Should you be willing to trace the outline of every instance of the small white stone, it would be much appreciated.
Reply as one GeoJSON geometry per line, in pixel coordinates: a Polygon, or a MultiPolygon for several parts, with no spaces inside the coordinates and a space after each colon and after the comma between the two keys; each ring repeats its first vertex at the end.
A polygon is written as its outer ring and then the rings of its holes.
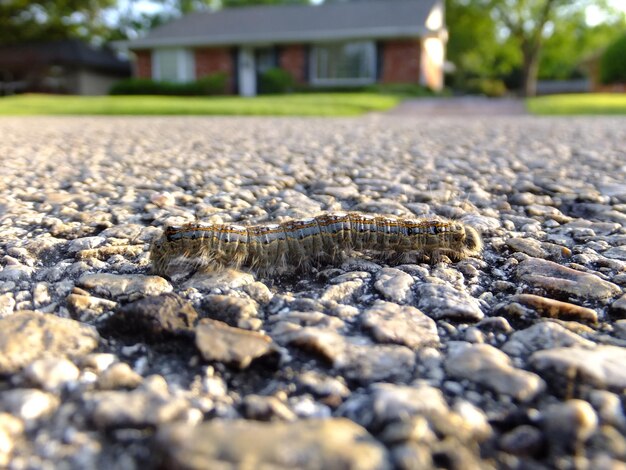
{"type": "Polygon", "coordinates": [[[74,382],[78,379],[80,372],[78,368],[70,361],[66,359],[48,358],[44,358],[35,361],[28,366],[25,371],[26,377],[35,384],[48,391],[55,392],[59,391],[70,382],[74,382]]]}

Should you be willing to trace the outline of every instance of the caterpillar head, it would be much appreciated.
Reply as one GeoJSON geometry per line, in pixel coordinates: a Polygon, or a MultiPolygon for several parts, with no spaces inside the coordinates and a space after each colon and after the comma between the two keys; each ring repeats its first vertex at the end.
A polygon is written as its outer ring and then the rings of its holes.
{"type": "Polygon", "coordinates": [[[465,226],[465,238],[463,243],[464,247],[464,252],[466,256],[474,256],[478,255],[483,250],[483,244],[482,239],[480,235],[477,230],[469,226],[465,226]]]}

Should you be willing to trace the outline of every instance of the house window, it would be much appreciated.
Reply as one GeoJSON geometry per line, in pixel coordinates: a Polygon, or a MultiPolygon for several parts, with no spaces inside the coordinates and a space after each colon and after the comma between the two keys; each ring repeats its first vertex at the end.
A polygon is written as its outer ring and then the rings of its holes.
{"type": "Polygon", "coordinates": [[[365,84],[374,82],[376,78],[376,49],[373,41],[360,41],[344,43],[321,45],[314,46],[311,52],[311,80],[313,84],[327,85],[342,84],[365,84]]]}
{"type": "Polygon", "coordinates": [[[153,51],[153,79],[161,81],[180,82],[191,81],[195,79],[195,68],[193,51],[187,49],[171,48],[159,49],[153,51]]]}

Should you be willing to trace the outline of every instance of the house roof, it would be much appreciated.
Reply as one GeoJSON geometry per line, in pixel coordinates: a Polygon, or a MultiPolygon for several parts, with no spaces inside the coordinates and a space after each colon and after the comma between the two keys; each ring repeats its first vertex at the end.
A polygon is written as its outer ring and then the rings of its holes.
{"type": "Polygon", "coordinates": [[[131,71],[129,62],[118,58],[113,50],[106,48],[94,48],[80,40],[73,39],[55,41],[26,43],[4,46],[0,46],[0,68],[15,69],[25,69],[43,65],[63,65],[80,66],[102,71],[123,74],[127,74],[131,71]]]}
{"type": "Polygon", "coordinates": [[[138,49],[162,46],[185,46],[284,43],[299,41],[306,42],[329,40],[365,38],[415,37],[436,33],[445,28],[443,24],[430,24],[429,17],[435,8],[440,6],[440,0],[371,0],[324,3],[320,5],[290,5],[245,7],[192,13],[152,30],[146,37],[125,43],[130,49],[138,49]]]}

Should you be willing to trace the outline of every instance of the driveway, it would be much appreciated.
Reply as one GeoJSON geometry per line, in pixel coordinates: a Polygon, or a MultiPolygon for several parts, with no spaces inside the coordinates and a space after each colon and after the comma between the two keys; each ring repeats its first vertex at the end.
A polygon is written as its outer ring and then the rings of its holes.
{"type": "Polygon", "coordinates": [[[515,115],[526,115],[527,111],[523,100],[512,98],[497,98],[477,97],[473,96],[471,97],[433,98],[423,98],[406,100],[397,107],[390,111],[389,114],[396,115],[425,116],[492,116],[515,115]]]}

